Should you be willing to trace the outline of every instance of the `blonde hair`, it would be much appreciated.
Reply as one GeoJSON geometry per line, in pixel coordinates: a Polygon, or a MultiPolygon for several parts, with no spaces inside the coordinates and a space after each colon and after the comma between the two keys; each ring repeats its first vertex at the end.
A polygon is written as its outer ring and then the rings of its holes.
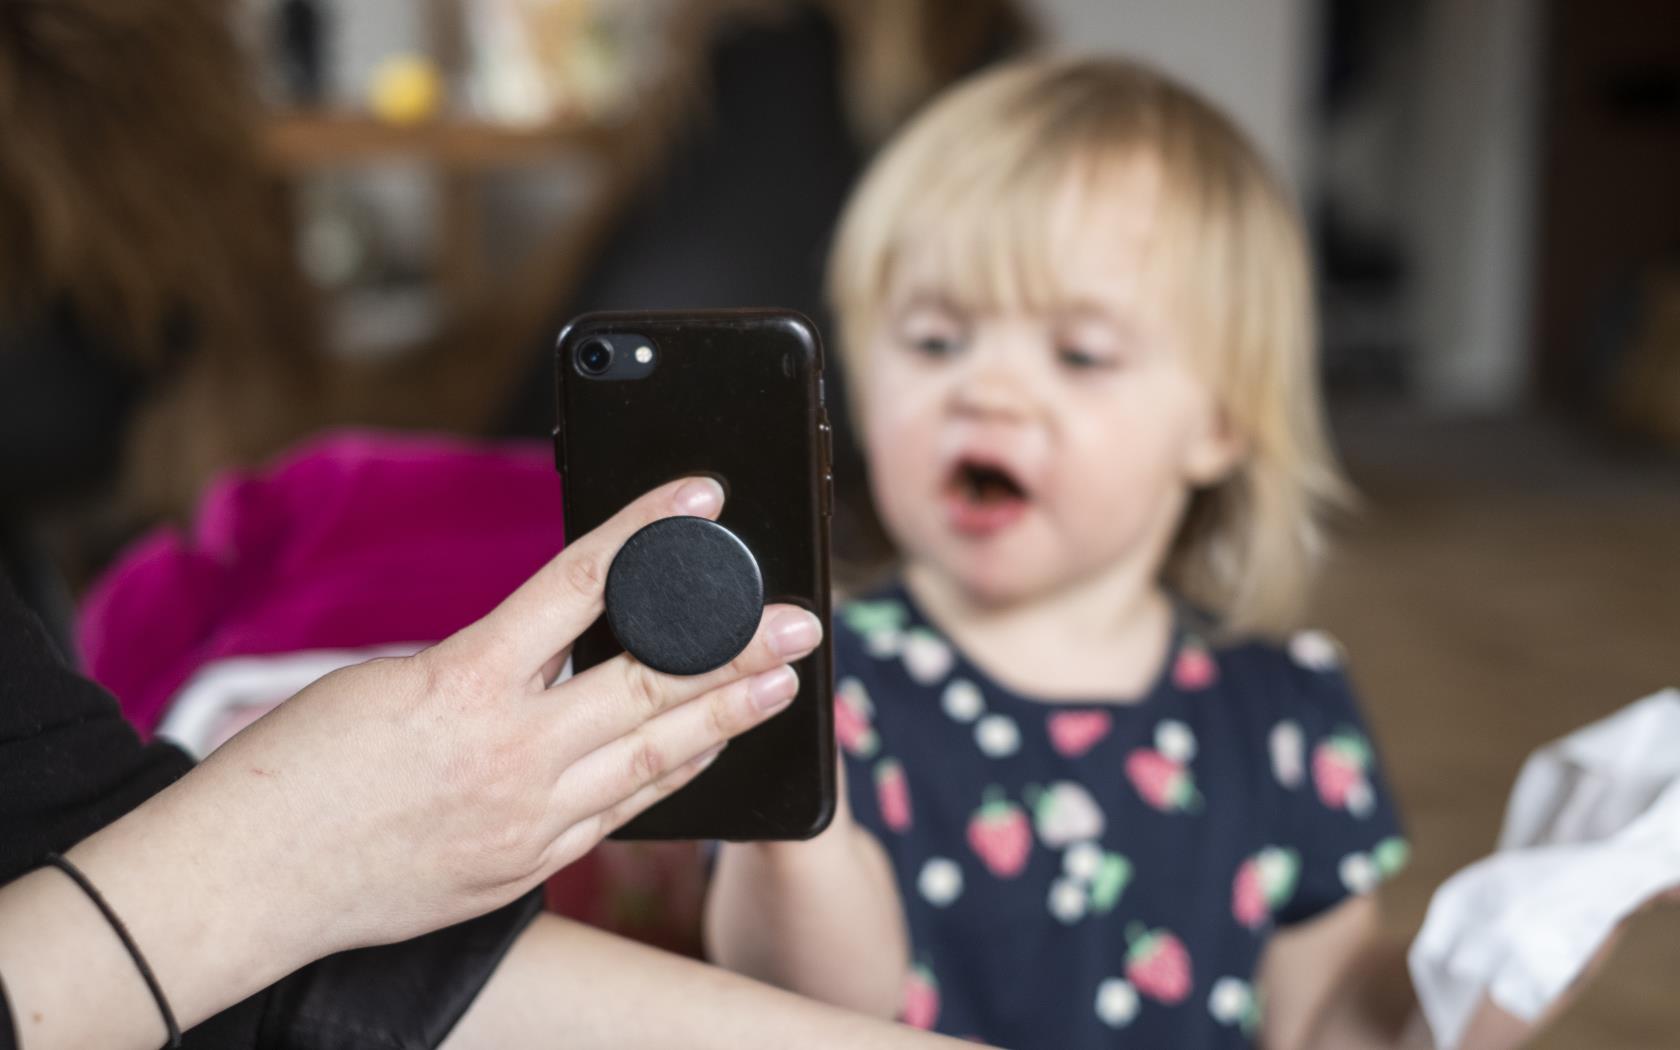
{"type": "Polygon", "coordinates": [[[1194,492],[1163,569],[1163,583],[1211,611],[1232,631],[1281,631],[1297,616],[1322,551],[1324,513],[1349,493],[1328,445],[1317,390],[1309,266],[1299,219],[1285,190],[1232,122],[1196,94],[1152,69],[1118,58],[1027,60],[980,75],[933,102],[877,159],[846,205],[830,262],[829,294],[839,325],[841,359],[855,377],[866,364],[866,349],[883,317],[896,266],[909,243],[941,247],[959,298],[975,302],[1042,304],[1053,295],[1049,203],[1072,181],[1098,193],[1101,174],[1141,160],[1157,165],[1161,183],[1155,249],[1166,255],[1178,294],[1195,300],[1186,316],[1198,325],[1194,362],[1245,448],[1243,460],[1224,480],[1194,492]]]}

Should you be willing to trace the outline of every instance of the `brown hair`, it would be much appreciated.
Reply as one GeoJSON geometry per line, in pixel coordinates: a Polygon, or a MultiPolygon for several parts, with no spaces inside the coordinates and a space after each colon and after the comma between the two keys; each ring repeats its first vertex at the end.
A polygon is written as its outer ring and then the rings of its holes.
{"type": "Polygon", "coordinates": [[[294,420],[312,375],[317,338],[312,298],[294,263],[287,215],[261,155],[259,104],[246,60],[232,33],[233,4],[215,0],[0,0],[0,274],[0,324],[23,324],[55,304],[68,304],[112,352],[140,366],[155,382],[130,450],[131,492],[149,513],[181,507],[211,469],[268,452],[300,424],[294,420]],[[193,354],[182,362],[168,359],[182,318],[188,320],[193,354]]]}

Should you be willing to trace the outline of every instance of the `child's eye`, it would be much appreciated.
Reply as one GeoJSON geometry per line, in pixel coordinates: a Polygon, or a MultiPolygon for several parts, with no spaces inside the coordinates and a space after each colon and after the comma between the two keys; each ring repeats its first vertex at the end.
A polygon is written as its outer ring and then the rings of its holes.
{"type": "Polygon", "coordinates": [[[1076,347],[1066,346],[1056,349],[1058,360],[1064,365],[1075,371],[1111,368],[1115,363],[1112,358],[1095,354],[1076,347]]]}
{"type": "Polygon", "coordinates": [[[910,340],[911,347],[920,354],[930,357],[940,358],[949,356],[957,352],[960,348],[960,344],[956,338],[942,335],[926,335],[914,337],[910,340]]]}

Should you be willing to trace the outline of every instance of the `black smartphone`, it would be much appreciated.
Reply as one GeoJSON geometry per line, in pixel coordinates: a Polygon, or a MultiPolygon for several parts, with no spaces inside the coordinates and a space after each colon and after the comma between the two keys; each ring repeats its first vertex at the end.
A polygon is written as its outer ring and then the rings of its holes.
{"type": "MultiPolygon", "coordinates": [[[[651,488],[682,476],[704,474],[721,480],[728,496],[719,522],[742,539],[760,565],[766,603],[800,604],[824,623],[824,643],[794,666],[800,678],[797,696],[788,708],[732,742],[713,765],[681,790],[647,810],[616,833],[619,838],[759,840],[809,838],[828,825],[835,803],[830,617],[829,526],[832,501],[832,438],[824,404],[821,345],[812,323],[794,311],[756,310],[598,313],[581,316],[564,327],[556,343],[556,464],[562,478],[565,535],[582,536],[651,488]]],[[[622,652],[604,617],[576,641],[571,655],[577,673],[622,652]]]]}

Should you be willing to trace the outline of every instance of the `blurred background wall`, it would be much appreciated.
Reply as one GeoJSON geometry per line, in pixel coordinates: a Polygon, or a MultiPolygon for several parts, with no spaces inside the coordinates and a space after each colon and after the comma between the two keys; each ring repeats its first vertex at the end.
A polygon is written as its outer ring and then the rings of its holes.
{"type": "Polygon", "coordinates": [[[1316,60],[1322,6],[1308,0],[1259,0],[1238,4],[1201,0],[1162,3],[1151,0],[1039,0],[1034,5],[1049,36],[1060,46],[1101,51],[1127,52],[1142,55],[1200,89],[1240,122],[1269,159],[1298,184],[1308,169],[1311,98],[1316,87],[1316,60]]]}

